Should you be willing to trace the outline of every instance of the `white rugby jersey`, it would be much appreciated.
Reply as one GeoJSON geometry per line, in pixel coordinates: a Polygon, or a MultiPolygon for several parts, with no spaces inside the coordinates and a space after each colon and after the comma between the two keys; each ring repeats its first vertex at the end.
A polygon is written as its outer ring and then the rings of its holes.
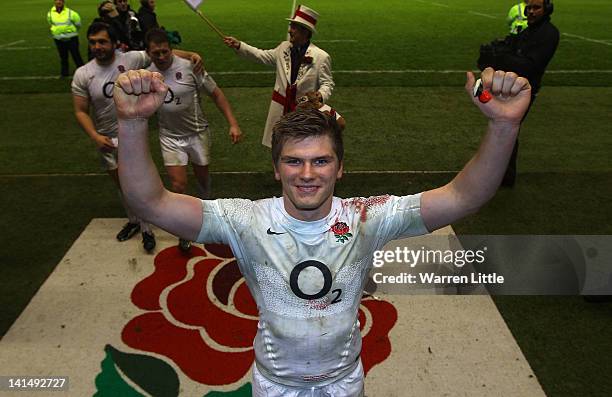
{"type": "Polygon", "coordinates": [[[343,199],[334,197],[330,214],[324,219],[312,222],[300,221],[290,216],[285,210],[282,197],[254,201],[239,199],[222,199],[203,202],[203,224],[197,241],[229,244],[258,307],[260,317],[254,347],[257,366],[261,373],[277,383],[302,387],[330,384],[355,368],[361,349],[361,336],[357,315],[364,285],[371,267],[373,252],[382,248],[389,240],[428,233],[421,218],[420,194],[409,196],[384,196],[343,199]]]}
{"type": "Polygon", "coordinates": [[[112,64],[103,66],[98,64],[95,59],[80,67],[75,72],[72,83],[72,94],[88,98],[93,108],[94,117],[93,118],[94,124],[98,133],[108,136],[117,136],[118,128],[116,113],[113,96],[114,83],[119,74],[129,70],[133,70],[145,68],[149,65],[150,60],[145,51],[132,51],[125,53],[117,51],[115,54],[115,59],[112,64]]]}
{"type": "Polygon", "coordinates": [[[208,122],[205,118],[201,108],[199,91],[202,87],[209,96],[213,93],[217,85],[210,75],[204,70],[202,75],[194,74],[191,62],[187,60],[174,56],[172,64],[167,70],[161,71],[152,63],[148,69],[154,72],[158,72],[163,75],[165,84],[170,88],[163,103],[158,112],[160,134],[169,137],[178,137],[196,135],[208,128],[208,122]]]}

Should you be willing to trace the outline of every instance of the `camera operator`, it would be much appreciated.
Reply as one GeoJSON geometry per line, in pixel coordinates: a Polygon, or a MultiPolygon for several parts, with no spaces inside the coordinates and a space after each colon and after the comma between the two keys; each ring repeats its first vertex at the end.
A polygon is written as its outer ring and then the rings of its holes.
{"type": "MultiPolygon", "coordinates": [[[[489,66],[494,68],[513,72],[528,79],[532,88],[530,108],[533,103],[540,88],[542,77],[548,64],[554,55],[559,42],[559,30],[550,22],[550,16],[553,11],[553,4],[551,0],[528,0],[525,10],[528,22],[528,27],[517,35],[509,35],[503,40],[496,40],[489,44],[481,46],[480,55],[478,65],[481,70],[489,66]]],[[[503,186],[513,186],[516,178],[516,162],[518,150],[518,140],[517,140],[502,183],[503,186]]],[[[529,108],[523,118],[527,116],[529,108]]]]}

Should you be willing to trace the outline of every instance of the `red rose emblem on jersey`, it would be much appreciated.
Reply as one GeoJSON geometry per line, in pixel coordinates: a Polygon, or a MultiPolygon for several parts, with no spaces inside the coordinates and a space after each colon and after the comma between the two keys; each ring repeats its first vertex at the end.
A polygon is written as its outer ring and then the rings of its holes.
{"type": "Polygon", "coordinates": [[[155,271],[135,286],[131,294],[133,304],[147,312],[132,319],[122,330],[122,339],[130,347],[159,354],[168,357],[192,380],[207,385],[225,385],[239,381],[249,371],[254,359],[253,340],[257,330],[257,307],[241,275],[231,250],[226,245],[205,245],[205,251],[193,246],[189,255],[182,254],[175,245],[162,251],[154,259],[155,271]]]}
{"type": "Polygon", "coordinates": [[[331,231],[335,234],[343,235],[348,233],[349,232],[349,228],[347,224],[343,222],[337,222],[337,223],[331,226],[331,231]]]}
{"type": "Polygon", "coordinates": [[[346,223],[342,222],[336,222],[335,224],[331,226],[330,230],[335,236],[337,240],[335,241],[343,243],[347,241],[348,241],[348,239],[352,237],[349,227],[346,223]]]}
{"type": "Polygon", "coordinates": [[[118,65],[117,68],[120,71],[118,72],[124,73],[126,70],[124,66],[125,65],[118,65]]]}
{"type": "Polygon", "coordinates": [[[180,72],[176,72],[175,76],[176,78],[176,80],[181,80],[182,78],[182,73],[180,72]]]}
{"type": "Polygon", "coordinates": [[[302,61],[302,64],[312,64],[313,60],[314,59],[310,56],[305,56],[302,61]]]}

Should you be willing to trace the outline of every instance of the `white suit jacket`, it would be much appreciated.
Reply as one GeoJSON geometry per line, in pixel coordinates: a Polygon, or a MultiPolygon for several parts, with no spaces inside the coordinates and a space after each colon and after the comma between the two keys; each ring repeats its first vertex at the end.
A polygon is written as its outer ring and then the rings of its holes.
{"type": "MultiPolygon", "coordinates": [[[[312,58],[312,63],[301,63],[296,80],[297,90],[296,99],[310,91],[320,91],[324,102],[328,101],[334,87],[331,69],[331,59],[328,53],[311,43],[305,54],[305,59],[312,58]]],[[[288,41],[283,41],[275,49],[262,50],[241,42],[238,54],[254,61],[276,67],[276,79],[274,89],[277,93],[284,96],[290,81],[291,71],[291,60],[290,51],[292,44],[288,41]]],[[[273,99],[270,106],[262,140],[263,145],[271,147],[272,129],[274,125],[283,115],[284,106],[273,99]]]]}

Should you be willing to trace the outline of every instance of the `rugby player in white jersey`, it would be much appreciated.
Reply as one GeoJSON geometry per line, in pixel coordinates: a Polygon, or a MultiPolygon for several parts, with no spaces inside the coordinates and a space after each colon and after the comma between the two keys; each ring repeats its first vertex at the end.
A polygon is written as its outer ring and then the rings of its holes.
{"type": "MultiPolygon", "coordinates": [[[[117,39],[116,32],[106,23],[98,22],[92,24],[89,28],[87,34],[89,46],[94,58],[86,64],[77,69],[73,78],[72,89],[75,117],[82,128],[95,143],[99,153],[102,166],[119,187],[119,182],[117,170],[117,148],[118,142],[116,113],[112,96],[114,83],[118,75],[128,70],[145,68],[151,63],[145,51],[133,51],[125,53],[117,51],[117,39]],[[93,111],[93,120],[90,114],[90,107],[93,111]]],[[[155,239],[148,223],[140,221],[130,210],[128,205],[122,202],[129,219],[116,237],[119,241],[128,240],[140,230],[142,234],[143,247],[149,252],[155,248],[155,239]]],[[[202,67],[202,62],[199,55],[188,51],[175,51],[176,54],[190,60],[199,71],[202,67]]]]}
{"type": "MultiPolygon", "coordinates": [[[[198,196],[203,199],[208,199],[210,195],[210,182],[208,166],[210,159],[210,134],[208,122],[204,116],[200,101],[200,92],[201,88],[211,98],[229,125],[229,133],[232,143],[238,143],[242,138],[242,133],[230,105],[223,92],[209,74],[203,68],[202,73],[194,73],[190,62],[175,56],[165,31],[161,29],[150,29],[146,36],[145,43],[148,54],[152,62],[148,69],[161,74],[168,89],[168,93],[158,113],[160,146],[165,167],[169,176],[172,192],[185,193],[187,182],[187,165],[190,161],[197,180],[198,196]]],[[[189,251],[191,242],[185,239],[179,239],[179,248],[183,251],[189,251]]]]}
{"type": "Polygon", "coordinates": [[[274,128],[272,153],[275,175],[282,185],[282,197],[255,201],[234,199],[208,201],[174,193],[164,189],[148,149],[147,120],[159,107],[168,93],[160,75],[147,71],[131,71],[120,76],[115,89],[120,139],[119,158],[122,165],[119,172],[126,200],[139,215],[171,233],[193,241],[225,243],[231,247],[259,310],[258,331],[254,341],[255,359],[252,388],[254,396],[363,396],[363,371],[360,360],[361,340],[357,315],[363,287],[372,264],[373,252],[392,239],[427,233],[475,212],[493,196],[500,184],[518,132],[521,119],[530,101],[530,86],[527,80],[514,74],[486,68],[481,76],[484,86],[492,95],[492,99],[483,104],[472,94],[476,78],[468,72],[466,88],[474,103],[488,119],[488,129],[477,152],[452,181],[442,187],[414,195],[342,199],[333,196],[335,183],[343,174],[343,147],[341,133],[332,117],[317,110],[299,111],[285,115],[274,128]]]}

